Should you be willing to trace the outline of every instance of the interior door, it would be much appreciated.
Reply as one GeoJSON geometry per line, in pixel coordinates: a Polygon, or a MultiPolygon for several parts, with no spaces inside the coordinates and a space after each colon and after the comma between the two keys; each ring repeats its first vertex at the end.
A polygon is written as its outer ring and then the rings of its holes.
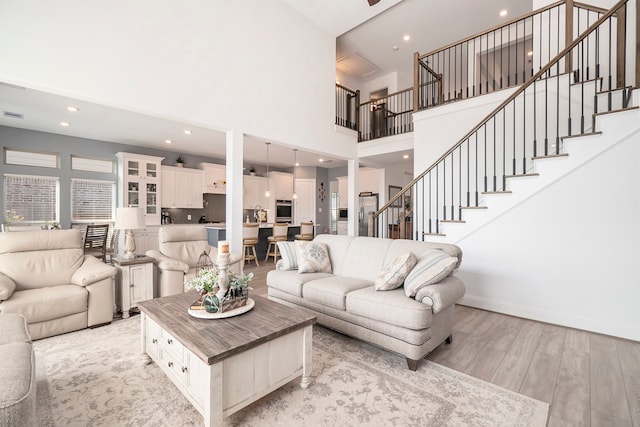
{"type": "Polygon", "coordinates": [[[316,199],[315,198],[315,179],[297,179],[295,183],[295,190],[298,198],[294,200],[294,223],[298,224],[303,221],[311,221],[315,222],[316,199]]]}

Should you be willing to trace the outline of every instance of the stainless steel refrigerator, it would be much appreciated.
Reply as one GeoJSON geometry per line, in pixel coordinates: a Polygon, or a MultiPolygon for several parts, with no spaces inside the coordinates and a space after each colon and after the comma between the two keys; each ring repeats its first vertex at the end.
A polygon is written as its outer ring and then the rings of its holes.
{"type": "Polygon", "coordinates": [[[368,236],[368,223],[369,213],[375,213],[378,209],[378,193],[361,193],[359,197],[359,236],[368,236]]]}

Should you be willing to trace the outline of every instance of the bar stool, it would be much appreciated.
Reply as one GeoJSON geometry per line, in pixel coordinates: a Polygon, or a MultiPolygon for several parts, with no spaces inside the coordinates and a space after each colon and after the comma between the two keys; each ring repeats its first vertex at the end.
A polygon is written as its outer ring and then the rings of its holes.
{"type": "Polygon", "coordinates": [[[243,244],[243,258],[242,256],[243,267],[247,261],[251,262],[252,260],[256,262],[256,266],[260,266],[258,260],[255,247],[258,242],[259,227],[259,223],[244,223],[242,232],[243,244]]]}
{"type": "Polygon", "coordinates": [[[313,222],[301,222],[300,227],[300,234],[296,234],[295,236],[295,240],[307,240],[305,241],[313,240],[314,234],[314,229],[313,222]]]}
{"type": "Polygon", "coordinates": [[[287,240],[288,227],[288,223],[274,223],[273,226],[273,235],[267,237],[269,244],[267,250],[267,255],[264,261],[267,261],[271,255],[274,259],[274,263],[276,263],[278,255],[279,257],[277,242],[287,240]]]}

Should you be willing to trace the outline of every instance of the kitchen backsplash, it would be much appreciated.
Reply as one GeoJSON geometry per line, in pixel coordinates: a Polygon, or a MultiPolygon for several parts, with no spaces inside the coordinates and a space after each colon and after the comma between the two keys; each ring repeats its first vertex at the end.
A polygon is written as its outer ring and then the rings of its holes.
{"type": "Polygon", "coordinates": [[[198,223],[201,216],[205,216],[207,221],[220,222],[225,222],[226,212],[226,196],[223,194],[203,194],[203,209],[193,209],[165,208],[161,210],[168,212],[174,224],[185,224],[198,223]],[[188,219],[188,215],[191,215],[191,220],[188,219]]]}

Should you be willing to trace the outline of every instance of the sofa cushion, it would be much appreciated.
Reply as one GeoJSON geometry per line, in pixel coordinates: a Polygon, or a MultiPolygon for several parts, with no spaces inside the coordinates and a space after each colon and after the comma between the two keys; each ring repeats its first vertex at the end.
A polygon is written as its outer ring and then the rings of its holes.
{"type": "Polygon", "coordinates": [[[60,285],[35,289],[31,289],[15,292],[10,299],[3,302],[0,307],[3,314],[8,313],[21,314],[27,319],[28,323],[34,323],[46,321],[59,318],[73,314],[87,312],[88,308],[88,293],[87,288],[73,285],[60,285]]]}
{"type": "Polygon", "coordinates": [[[1,273],[0,274],[0,301],[6,300],[11,296],[14,291],[16,287],[15,283],[13,280],[1,273]]]}
{"type": "Polygon", "coordinates": [[[2,386],[0,396],[0,408],[3,411],[11,411],[3,413],[3,418],[0,422],[0,424],[5,425],[3,421],[8,421],[10,426],[17,422],[26,423],[30,422],[30,418],[25,418],[34,410],[33,401],[35,396],[35,381],[32,381],[34,376],[33,370],[35,367],[33,363],[32,344],[23,342],[13,342],[0,346],[0,375],[2,386]],[[30,395],[34,397],[28,398],[30,395]]]}
{"type": "Polygon", "coordinates": [[[32,342],[28,332],[26,320],[23,316],[16,314],[2,314],[0,317],[0,345],[12,342],[23,342],[27,343],[32,342]]]}
{"type": "Polygon", "coordinates": [[[298,263],[297,252],[295,242],[283,241],[281,242],[277,242],[279,253],[280,251],[281,258],[278,262],[277,268],[280,270],[298,270],[298,263]]]}
{"type": "Polygon", "coordinates": [[[365,237],[355,237],[352,242],[345,256],[343,269],[341,275],[352,277],[356,277],[374,282],[382,270],[383,265],[385,265],[385,257],[389,247],[394,240],[389,239],[385,239],[365,237]]]}
{"type": "Polygon", "coordinates": [[[392,290],[402,286],[405,279],[415,265],[417,261],[416,257],[410,252],[403,255],[398,256],[391,262],[386,265],[376,279],[374,285],[375,290],[392,290]]]}
{"type": "Polygon", "coordinates": [[[372,287],[373,283],[367,280],[357,278],[338,276],[329,277],[315,280],[305,283],[302,290],[302,296],[306,299],[312,302],[329,306],[336,309],[345,310],[346,306],[345,298],[351,292],[366,287],[372,287]]]}
{"type": "MultiPolygon", "coordinates": [[[[70,284],[73,273],[83,264],[85,252],[81,249],[73,249],[65,248],[63,249],[37,250],[26,252],[17,252],[0,254],[0,271],[15,282],[17,291],[52,286],[70,284]]],[[[48,231],[43,233],[55,234],[59,231],[48,231]]],[[[19,232],[23,234],[28,232],[19,232]]]]}
{"type": "Polygon", "coordinates": [[[440,249],[432,249],[422,257],[410,273],[406,278],[404,284],[405,296],[410,297],[415,296],[419,289],[438,282],[451,274],[457,265],[458,258],[450,256],[440,249]]]}
{"type": "Polygon", "coordinates": [[[327,245],[327,246],[332,267],[332,273],[336,275],[343,275],[343,268],[345,264],[345,256],[351,244],[355,237],[351,236],[341,235],[319,234],[314,239],[315,242],[323,243],[327,245]]]}
{"type": "Polygon", "coordinates": [[[398,289],[386,292],[376,292],[374,288],[370,287],[353,291],[348,294],[346,298],[346,308],[348,312],[354,314],[386,323],[415,330],[423,329],[431,326],[432,314],[430,307],[414,300],[406,297],[402,289],[398,289]]]}
{"type": "Polygon", "coordinates": [[[326,245],[322,243],[311,241],[301,241],[297,240],[295,242],[298,261],[298,273],[304,273],[323,272],[328,273],[332,272],[331,264],[326,245]]]}
{"type": "Polygon", "coordinates": [[[278,270],[273,270],[268,272],[267,277],[268,286],[296,296],[301,297],[303,293],[302,289],[304,284],[311,281],[333,277],[333,275],[329,273],[314,273],[300,274],[296,271],[278,270]]]}

